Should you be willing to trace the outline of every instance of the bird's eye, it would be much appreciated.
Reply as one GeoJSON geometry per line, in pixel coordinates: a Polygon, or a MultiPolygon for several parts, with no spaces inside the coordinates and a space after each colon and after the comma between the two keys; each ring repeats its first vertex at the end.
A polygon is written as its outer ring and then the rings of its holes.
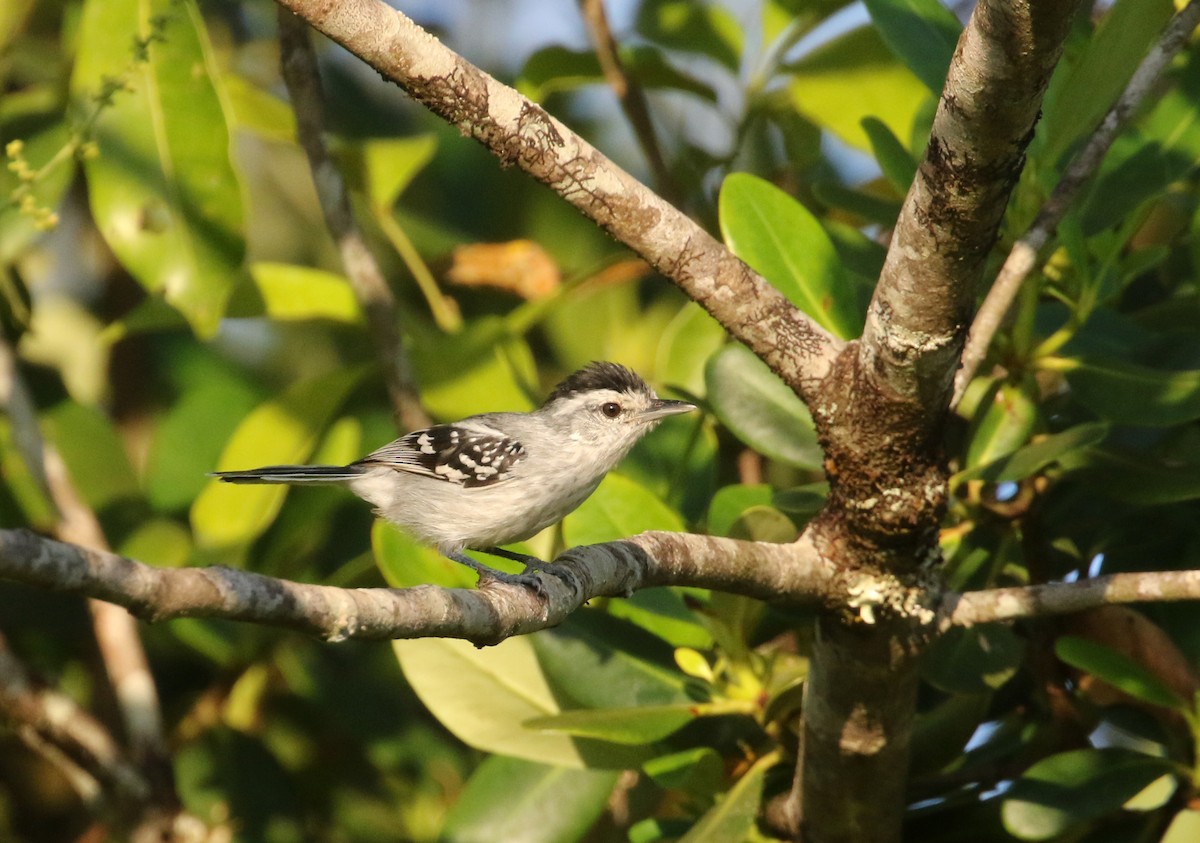
{"type": "Polygon", "coordinates": [[[621,405],[615,402],[607,402],[600,407],[601,411],[604,416],[610,419],[615,419],[621,414],[621,405]]]}

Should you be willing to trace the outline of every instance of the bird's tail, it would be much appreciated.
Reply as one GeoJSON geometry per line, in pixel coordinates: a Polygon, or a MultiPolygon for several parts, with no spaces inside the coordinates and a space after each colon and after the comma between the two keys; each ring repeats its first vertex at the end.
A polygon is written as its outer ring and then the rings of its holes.
{"type": "Polygon", "coordinates": [[[241,484],[328,484],[349,481],[362,475],[364,469],[359,466],[319,466],[281,465],[238,471],[213,472],[210,476],[214,476],[225,482],[241,484]]]}

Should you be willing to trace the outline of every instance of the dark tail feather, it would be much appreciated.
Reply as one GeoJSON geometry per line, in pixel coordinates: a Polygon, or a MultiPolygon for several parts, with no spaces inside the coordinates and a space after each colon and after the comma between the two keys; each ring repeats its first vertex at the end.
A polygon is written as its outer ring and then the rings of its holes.
{"type": "Polygon", "coordinates": [[[361,475],[365,469],[354,466],[314,466],[282,465],[239,471],[212,472],[210,476],[216,476],[224,482],[246,484],[326,484],[348,481],[361,475]]]}

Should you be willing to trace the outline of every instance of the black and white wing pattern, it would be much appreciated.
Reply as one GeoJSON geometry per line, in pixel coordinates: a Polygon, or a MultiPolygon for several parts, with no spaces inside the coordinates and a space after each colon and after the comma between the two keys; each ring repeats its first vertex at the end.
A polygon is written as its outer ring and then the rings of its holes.
{"type": "Polygon", "coordinates": [[[521,443],[486,425],[443,424],[412,432],[380,448],[356,463],[364,466],[381,465],[459,484],[467,488],[482,487],[498,483],[509,477],[514,466],[526,457],[526,451],[521,443]]]}

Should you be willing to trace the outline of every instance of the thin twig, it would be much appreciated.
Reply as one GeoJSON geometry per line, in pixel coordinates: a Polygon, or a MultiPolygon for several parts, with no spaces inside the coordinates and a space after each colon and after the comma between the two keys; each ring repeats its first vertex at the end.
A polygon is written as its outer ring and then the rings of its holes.
{"type": "Polygon", "coordinates": [[[645,533],[627,540],[573,549],[555,561],[559,576],[542,575],[544,594],[519,586],[491,583],[477,589],[453,589],[425,586],[403,589],[373,588],[348,589],[297,583],[224,567],[166,569],[148,566],[121,556],[46,539],[24,530],[0,530],[0,577],[62,592],[86,594],[123,605],[136,615],[154,621],[180,617],[214,617],[287,627],[331,640],[460,637],[481,645],[556,625],[586,601],[597,596],[626,595],[639,588],[672,584],[714,588],[766,600],[812,604],[832,599],[835,590],[830,571],[809,543],[769,544],[678,533],[645,533]]]}
{"type": "Polygon", "coordinates": [[[323,138],[324,126],[320,74],[308,27],[304,21],[281,7],[278,14],[282,74],[296,115],[298,139],[308,158],[320,206],[327,225],[337,244],[346,274],[367,320],[367,326],[392,403],[395,417],[401,428],[410,431],[427,426],[431,421],[421,404],[408,357],[400,338],[396,299],[354,218],[345,181],[330,157],[323,138]]]}
{"type": "Polygon", "coordinates": [[[1200,0],[1192,0],[1167,25],[1159,39],[1135,71],[1125,89],[1107,113],[1085,146],[1074,157],[1046,203],[1027,232],[1015,242],[974,320],[956,377],[952,407],[957,405],[986,355],[994,335],[1006,317],[1023,283],[1036,266],[1040,255],[1053,235],[1070,205],[1098,169],[1105,155],[1128,120],[1155,87],[1163,72],[1200,23],[1200,0]]]}
{"type": "Polygon", "coordinates": [[[658,192],[669,202],[678,205],[683,195],[665,160],[653,124],[646,95],[640,84],[628,75],[609,25],[602,0],[579,0],[581,11],[605,79],[614,92],[622,109],[632,128],[653,175],[658,192]]]}
{"type": "Polygon", "coordinates": [[[970,627],[977,624],[1031,617],[1041,617],[1078,612],[1106,605],[1146,602],[1173,602],[1200,599],[1200,571],[1168,571],[1164,572],[1121,573],[1068,583],[1052,583],[1033,586],[996,589],[947,595],[942,602],[939,627],[943,630],[952,626],[970,627]]]}

